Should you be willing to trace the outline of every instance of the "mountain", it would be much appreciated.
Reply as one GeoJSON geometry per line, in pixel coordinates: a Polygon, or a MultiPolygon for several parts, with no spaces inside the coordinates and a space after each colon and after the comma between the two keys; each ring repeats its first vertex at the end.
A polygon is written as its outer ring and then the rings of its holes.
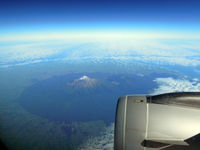
{"type": "Polygon", "coordinates": [[[67,85],[69,85],[73,87],[80,88],[93,88],[97,83],[98,85],[98,81],[96,79],[88,77],[88,76],[85,75],[83,76],[78,79],[76,79],[72,82],[67,85]]]}

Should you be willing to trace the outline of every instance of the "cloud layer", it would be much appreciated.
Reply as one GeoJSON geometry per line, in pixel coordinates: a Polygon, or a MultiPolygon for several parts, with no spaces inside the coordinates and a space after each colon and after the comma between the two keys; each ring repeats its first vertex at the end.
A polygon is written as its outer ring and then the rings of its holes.
{"type": "Polygon", "coordinates": [[[111,125],[106,128],[105,129],[101,134],[100,136],[94,137],[89,138],[88,141],[79,147],[78,150],[113,150],[114,136],[114,123],[111,124],[111,125]]]}
{"type": "Polygon", "coordinates": [[[104,59],[123,61],[137,61],[154,64],[163,65],[173,65],[192,66],[196,66],[200,65],[200,40],[181,40],[167,39],[163,40],[159,39],[133,39],[129,38],[121,39],[114,39],[112,38],[108,40],[93,40],[91,39],[83,41],[81,40],[71,40],[67,41],[63,40],[57,41],[38,41],[14,43],[5,44],[0,42],[0,67],[8,65],[16,65],[20,64],[23,65],[31,63],[45,62],[50,61],[65,61],[74,60],[77,62],[83,60],[90,60],[94,61],[98,63],[99,60],[106,60],[104,59]]]}
{"type": "Polygon", "coordinates": [[[189,92],[191,91],[196,92],[200,92],[200,83],[198,79],[194,79],[191,81],[184,79],[175,79],[168,77],[170,78],[156,78],[154,81],[158,84],[158,88],[154,89],[154,92],[151,94],[158,94],[170,92],[189,92]]]}

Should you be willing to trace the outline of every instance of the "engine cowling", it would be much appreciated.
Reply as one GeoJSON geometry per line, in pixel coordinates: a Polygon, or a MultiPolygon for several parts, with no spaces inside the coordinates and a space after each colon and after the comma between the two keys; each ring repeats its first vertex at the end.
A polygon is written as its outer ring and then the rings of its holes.
{"type": "Polygon", "coordinates": [[[179,93],[170,93],[158,95],[134,95],[126,96],[119,98],[117,106],[115,124],[114,150],[119,150],[160,150],[195,150],[200,149],[200,92],[183,92],[179,93]]]}

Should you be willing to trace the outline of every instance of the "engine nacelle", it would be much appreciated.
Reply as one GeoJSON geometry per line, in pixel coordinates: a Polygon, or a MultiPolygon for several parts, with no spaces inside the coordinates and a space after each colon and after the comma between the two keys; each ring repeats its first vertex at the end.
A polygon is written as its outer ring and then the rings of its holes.
{"type": "Polygon", "coordinates": [[[126,96],[119,98],[116,112],[115,129],[114,146],[114,150],[167,150],[200,150],[200,92],[182,92],[180,93],[170,93],[152,96],[148,95],[138,95],[126,96]]]}

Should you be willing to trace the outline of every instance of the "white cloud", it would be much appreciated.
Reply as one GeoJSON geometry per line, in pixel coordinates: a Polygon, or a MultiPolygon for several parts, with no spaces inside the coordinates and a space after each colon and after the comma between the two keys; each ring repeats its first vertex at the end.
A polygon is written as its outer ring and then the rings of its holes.
{"type": "Polygon", "coordinates": [[[165,78],[156,78],[154,81],[158,84],[158,88],[154,89],[154,92],[151,94],[158,94],[172,92],[190,92],[188,91],[200,92],[200,84],[198,80],[197,78],[196,80],[196,78],[191,81],[185,79],[181,79],[165,78]]]}
{"type": "Polygon", "coordinates": [[[105,129],[101,134],[100,136],[94,137],[89,138],[86,143],[85,143],[78,148],[78,150],[113,150],[114,136],[114,123],[111,124],[111,125],[106,128],[105,129]]]}
{"type": "Polygon", "coordinates": [[[196,66],[200,65],[200,60],[198,59],[185,57],[169,56],[168,57],[164,56],[157,56],[153,55],[155,56],[138,56],[134,58],[136,60],[149,63],[154,63],[160,65],[175,65],[190,66],[196,66]]]}
{"type": "Polygon", "coordinates": [[[127,40],[119,41],[118,40],[112,41],[102,42],[97,45],[95,50],[97,49],[101,49],[101,53],[104,53],[108,57],[117,59],[130,58],[134,61],[135,60],[136,60],[149,63],[155,63],[161,65],[165,64],[173,65],[192,66],[196,66],[200,65],[200,59],[199,61],[200,53],[200,41],[190,40],[186,41],[182,40],[177,40],[175,43],[173,39],[169,40],[169,39],[162,40],[164,41],[157,39],[125,39],[127,40]]]}
{"type": "Polygon", "coordinates": [[[59,61],[64,60],[66,61],[71,59],[84,60],[104,60],[105,58],[110,60],[129,61],[138,61],[162,65],[173,65],[192,66],[196,66],[200,65],[200,41],[196,40],[191,40],[187,41],[183,40],[178,40],[175,42],[171,39],[160,40],[158,39],[144,39],[127,37],[125,38],[113,38],[101,41],[97,40],[91,41],[92,39],[87,40],[83,41],[79,40],[72,40],[44,41],[37,41],[26,43],[28,44],[22,42],[17,44],[5,45],[0,47],[0,63],[4,63],[4,66],[16,63],[20,63],[29,64],[27,63],[38,59],[42,60],[48,59],[50,62],[52,58],[53,59],[59,61]]]}
{"type": "Polygon", "coordinates": [[[20,44],[12,45],[8,46],[0,47],[0,54],[1,62],[11,62],[28,61],[36,59],[45,58],[49,57],[50,56],[54,55],[59,52],[59,48],[56,48],[55,45],[51,47],[47,44],[36,43],[34,44],[20,44]]]}

